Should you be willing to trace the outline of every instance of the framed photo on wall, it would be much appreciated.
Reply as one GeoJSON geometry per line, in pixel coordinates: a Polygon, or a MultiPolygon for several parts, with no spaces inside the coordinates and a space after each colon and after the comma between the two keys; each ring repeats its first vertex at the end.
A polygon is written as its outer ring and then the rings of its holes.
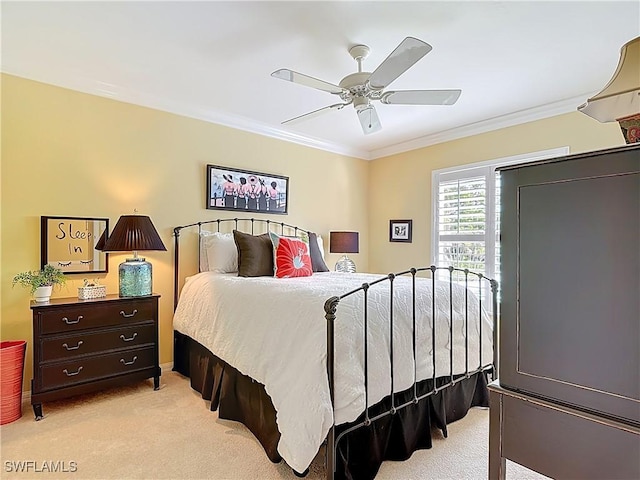
{"type": "Polygon", "coordinates": [[[256,213],[277,214],[288,214],[289,177],[214,165],[207,165],[206,196],[206,208],[256,213]]]}
{"type": "Polygon", "coordinates": [[[390,220],[389,237],[389,242],[399,242],[412,243],[412,220],[390,220]]]}
{"type": "Polygon", "coordinates": [[[73,274],[80,273],[87,274],[108,272],[108,253],[96,249],[96,245],[103,235],[108,236],[109,218],[97,218],[50,216],[41,216],[41,268],[48,264],[62,270],[66,274],[73,274]]]}

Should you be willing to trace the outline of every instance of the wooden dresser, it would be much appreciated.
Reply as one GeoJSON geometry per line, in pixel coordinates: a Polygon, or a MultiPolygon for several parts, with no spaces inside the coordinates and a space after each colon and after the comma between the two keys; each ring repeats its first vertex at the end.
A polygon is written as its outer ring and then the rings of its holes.
{"type": "Polygon", "coordinates": [[[490,479],[505,479],[505,458],[554,478],[607,479],[638,479],[640,473],[640,144],[500,169],[501,183],[501,295],[499,327],[498,380],[490,385],[490,479]]]}
{"type": "Polygon", "coordinates": [[[158,340],[158,295],[139,297],[121,298],[117,295],[109,295],[103,298],[84,300],[73,298],[58,298],[46,303],[30,303],[33,314],[33,329],[34,369],[31,390],[31,400],[36,420],[43,418],[42,402],[55,400],[149,378],[154,377],[154,389],[158,390],[160,376],[158,340]]]}

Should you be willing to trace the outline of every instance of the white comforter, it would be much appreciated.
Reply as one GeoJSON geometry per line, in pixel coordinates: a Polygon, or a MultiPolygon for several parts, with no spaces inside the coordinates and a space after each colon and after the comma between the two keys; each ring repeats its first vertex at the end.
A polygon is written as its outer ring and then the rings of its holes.
{"type": "MultiPolygon", "coordinates": [[[[245,278],[229,274],[203,272],[188,279],[183,289],[173,320],[174,329],[195,339],[224,361],[264,385],[277,411],[277,423],[281,436],[277,451],[293,469],[302,472],[309,466],[334,421],[326,370],[326,323],[323,305],[328,298],[343,294],[381,277],[369,274],[316,273],[311,277],[284,279],[269,277],[245,278]]],[[[363,348],[363,297],[360,293],[345,298],[339,303],[336,315],[335,344],[336,360],[335,423],[339,424],[355,420],[364,411],[363,348]]],[[[389,330],[389,285],[385,282],[369,288],[369,405],[375,404],[390,393],[389,330]]],[[[413,384],[411,290],[411,278],[397,277],[394,286],[394,390],[403,391],[413,384]]],[[[417,303],[418,380],[432,377],[431,344],[431,279],[417,279],[417,303]]],[[[492,362],[492,327],[488,315],[482,311],[482,354],[479,360],[479,318],[478,301],[469,294],[469,370],[492,362]]],[[[436,287],[437,322],[436,327],[436,376],[449,375],[449,284],[437,282],[436,287]]],[[[465,373],[464,288],[454,284],[454,373],[465,373]]]]}

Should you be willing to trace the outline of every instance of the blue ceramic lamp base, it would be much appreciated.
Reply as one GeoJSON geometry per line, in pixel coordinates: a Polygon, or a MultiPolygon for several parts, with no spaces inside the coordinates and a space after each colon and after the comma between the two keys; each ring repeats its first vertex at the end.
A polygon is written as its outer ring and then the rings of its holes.
{"type": "Polygon", "coordinates": [[[152,265],[143,258],[138,257],[128,259],[119,265],[119,293],[120,297],[134,297],[152,295],[152,265]]]}

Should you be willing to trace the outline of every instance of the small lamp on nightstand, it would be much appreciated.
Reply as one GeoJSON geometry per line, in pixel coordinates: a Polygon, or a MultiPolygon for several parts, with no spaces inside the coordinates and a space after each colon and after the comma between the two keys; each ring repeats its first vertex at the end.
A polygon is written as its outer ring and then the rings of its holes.
{"type": "Polygon", "coordinates": [[[359,232],[354,232],[339,231],[335,232],[330,232],[330,253],[344,253],[343,257],[336,263],[335,268],[336,271],[346,273],[352,273],[356,272],[356,267],[354,262],[346,256],[347,253],[359,253],[359,232]]]}
{"type": "Polygon", "coordinates": [[[119,265],[119,293],[121,297],[138,297],[152,294],[152,265],[143,258],[138,256],[138,251],[167,251],[150,218],[142,215],[122,215],[119,219],[112,232],[106,240],[102,249],[106,252],[121,251],[133,251],[133,258],[129,258],[119,265]]]}
{"type": "Polygon", "coordinates": [[[108,237],[106,228],[99,238],[94,248],[99,251],[103,251],[104,249],[105,244],[108,237]]]}

